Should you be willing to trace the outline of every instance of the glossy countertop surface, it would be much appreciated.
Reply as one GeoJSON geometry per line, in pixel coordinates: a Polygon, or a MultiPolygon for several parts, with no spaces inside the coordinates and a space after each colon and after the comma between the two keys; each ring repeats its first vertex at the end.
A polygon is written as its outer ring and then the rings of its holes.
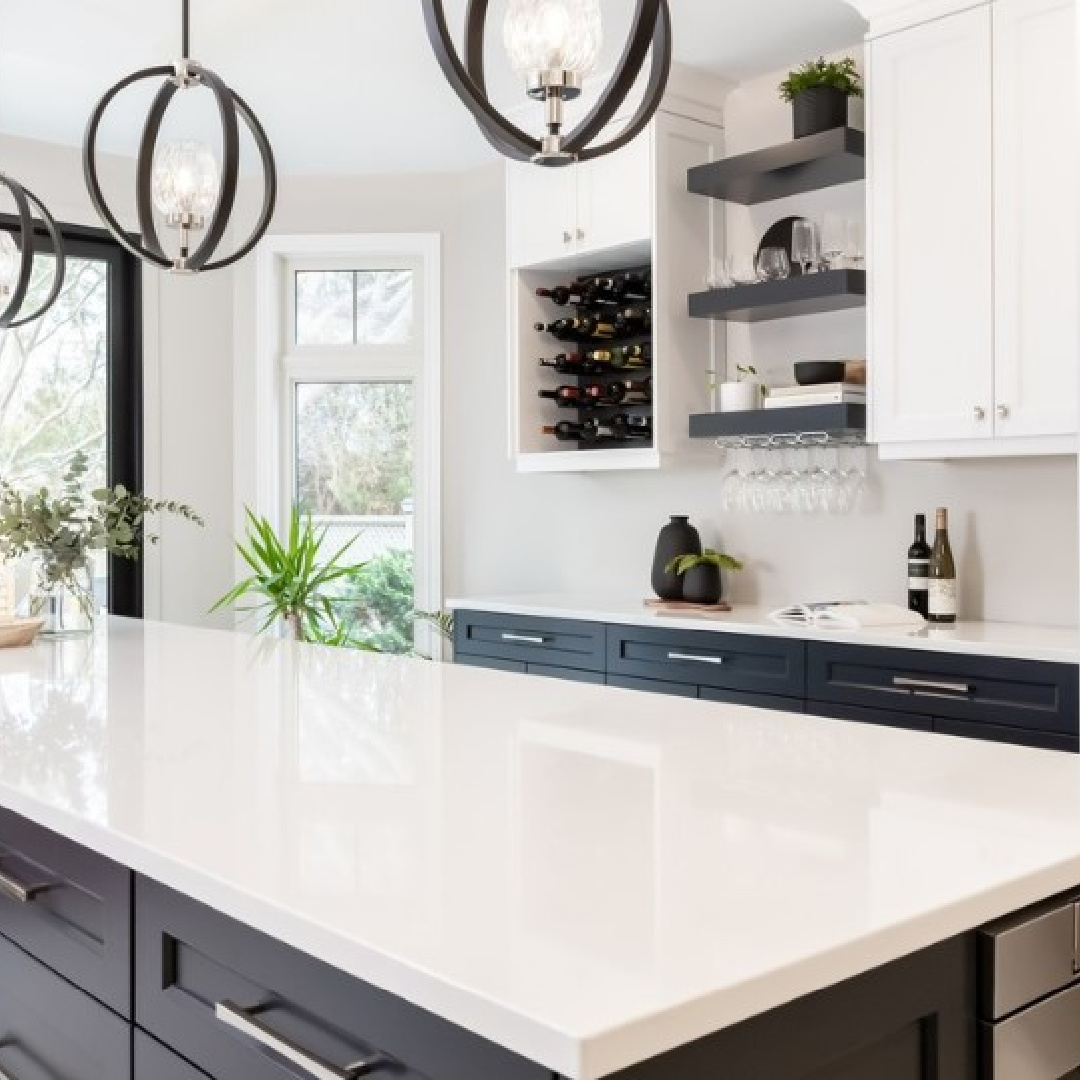
{"type": "Polygon", "coordinates": [[[95,638],[0,652],[0,803],[344,970],[571,1077],[591,1080],[888,961],[1080,882],[1080,757],[868,726],[157,624],[113,620],[95,638]]]}
{"type": "Polygon", "coordinates": [[[449,608],[468,610],[622,624],[760,635],[960,654],[1080,664],[1080,629],[996,622],[961,621],[950,626],[928,626],[913,631],[908,628],[877,628],[853,631],[777,624],[768,617],[774,608],[744,604],[733,605],[732,612],[697,612],[690,610],[663,610],[646,606],[643,600],[623,597],[595,597],[560,594],[533,594],[461,598],[448,601],[449,608]]]}

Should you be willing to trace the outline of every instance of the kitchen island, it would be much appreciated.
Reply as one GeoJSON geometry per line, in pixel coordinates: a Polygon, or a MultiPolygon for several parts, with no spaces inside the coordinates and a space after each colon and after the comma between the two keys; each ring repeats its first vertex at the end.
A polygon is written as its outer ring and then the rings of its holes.
{"type": "MultiPolygon", "coordinates": [[[[747,1044],[729,1063],[731,1076],[784,1075],[778,1054],[817,1051],[830,1032],[859,1023],[852,1047],[874,1036],[872,1017],[897,1012],[868,1053],[912,1052],[905,1032],[923,1032],[940,1060],[916,1046],[912,1076],[973,1077],[971,931],[985,922],[1080,884],[1080,761],[1072,756],[808,717],[113,618],[92,638],[0,652],[0,1006],[23,987],[54,986],[59,999],[86,991],[105,1020],[133,1023],[136,1080],[255,1077],[247,1054],[255,1046],[262,1076],[351,1078],[372,1073],[446,1080],[673,1076],[677,1080],[714,1076],[725,1045],[747,1044]],[[117,975],[115,980],[70,957],[73,935],[48,943],[49,929],[91,921],[86,954],[117,975]],[[348,1069],[354,1036],[373,1056],[348,1069]],[[754,1072],[752,1053],[773,1061],[772,1071],[754,1072]]],[[[15,1069],[4,1055],[12,1037],[0,1030],[0,1067],[15,1069]]]]}

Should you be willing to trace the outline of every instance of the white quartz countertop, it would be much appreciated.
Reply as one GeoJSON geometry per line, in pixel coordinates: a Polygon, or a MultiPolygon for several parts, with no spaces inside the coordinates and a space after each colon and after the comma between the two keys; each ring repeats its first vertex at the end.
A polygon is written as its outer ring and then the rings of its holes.
{"type": "Polygon", "coordinates": [[[321,959],[571,1077],[592,1080],[959,932],[1080,882],[1080,757],[551,680],[115,619],[96,638],[0,652],[0,803],[321,959]]]}
{"type": "Polygon", "coordinates": [[[646,606],[642,599],[539,594],[533,595],[487,596],[448,600],[448,607],[455,609],[633,625],[760,635],[823,641],[1052,662],[1080,663],[1080,629],[994,622],[959,622],[951,626],[928,626],[919,630],[879,628],[855,631],[813,628],[778,624],[768,617],[773,608],[750,605],[733,605],[733,611],[725,613],[663,610],[646,606]]]}

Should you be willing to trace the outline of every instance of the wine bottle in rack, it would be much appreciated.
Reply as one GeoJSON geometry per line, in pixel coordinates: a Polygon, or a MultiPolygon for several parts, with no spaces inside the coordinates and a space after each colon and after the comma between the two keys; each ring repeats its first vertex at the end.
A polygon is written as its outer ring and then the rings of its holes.
{"type": "Polygon", "coordinates": [[[553,425],[545,425],[540,428],[542,434],[553,436],[560,441],[587,442],[595,441],[597,437],[597,426],[591,422],[568,422],[564,421],[553,425]]]}
{"type": "Polygon", "coordinates": [[[561,385],[552,390],[538,390],[538,396],[545,399],[553,400],[560,404],[581,404],[588,396],[582,388],[575,385],[561,385]]]}
{"type": "Polygon", "coordinates": [[[621,295],[628,299],[639,299],[646,300],[651,298],[652,288],[651,273],[645,272],[626,272],[620,276],[619,281],[621,295]]]}
{"type": "Polygon", "coordinates": [[[558,286],[550,289],[541,287],[536,289],[536,295],[541,298],[550,300],[555,305],[561,307],[570,305],[584,307],[615,305],[619,302],[617,298],[605,294],[594,286],[580,282],[576,282],[568,286],[558,286]]]}
{"type": "Polygon", "coordinates": [[[575,341],[593,339],[610,339],[617,335],[618,329],[615,323],[595,316],[585,316],[583,317],[566,317],[547,324],[538,321],[534,328],[539,332],[546,332],[560,340],[575,341]]]}
{"type": "Polygon", "coordinates": [[[610,428],[616,438],[625,439],[651,439],[653,434],[653,425],[651,416],[639,416],[623,413],[610,418],[605,422],[610,428]]]}
{"type": "Polygon", "coordinates": [[[540,367],[553,369],[557,374],[572,375],[583,375],[602,374],[609,370],[610,365],[606,362],[589,359],[589,354],[572,353],[570,354],[562,353],[551,359],[541,358],[538,362],[540,367]]]}
{"type": "Polygon", "coordinates": [[[618,312],[614,319],[616,327],[629,333],[646,333],[651,329],[652,323],[651,309],[644,307],[627,307],[618,312]]]}

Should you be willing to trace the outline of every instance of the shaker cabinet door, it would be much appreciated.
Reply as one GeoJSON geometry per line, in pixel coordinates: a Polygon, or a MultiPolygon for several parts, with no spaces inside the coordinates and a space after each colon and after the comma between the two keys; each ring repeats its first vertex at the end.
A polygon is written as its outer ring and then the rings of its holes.
{"type": "Polygon", "coordinates": [[[1075,300],[1080,291],[1080,255],[1074,241],[1077,233],[1078,141],[1074,136],[1077,95],[1076,15],[1073,0],[999,0],[994,4],[995,212],[995,436],[1075,435],[1080,394],[1080,327],[1075,316],[1075,300]]]}
{"type": "Polygon", "coordinates": [[[993,433],[992,337],[993,269],[991,12],[987,5],[874,40],[871,45],[868,108],[871,258],[871,377],[873,381],[873,437],[878,443],[989,438],[993,433]]]}
{"type": "MultiPolygon", "coordinates": [[[[577,175],[578,213],[576,238],[580,255],[633,244],[647,244],[653,235],[653,127],[651,126],[624,148],[606,156],[571,167],[577,175]]],[[[625,125],[617,122],[615,132],[606,132],[601,138],[606,141],[625,125]]]]}
{"type": "Polygon", "coordinates": [[[547,168],[528,162],[509,161],[506,165],[508,228],[508,265],[512,268],[528,267],[575,255],[577,248],[577,195],[576,166],[561,168],[547,168]]]}

